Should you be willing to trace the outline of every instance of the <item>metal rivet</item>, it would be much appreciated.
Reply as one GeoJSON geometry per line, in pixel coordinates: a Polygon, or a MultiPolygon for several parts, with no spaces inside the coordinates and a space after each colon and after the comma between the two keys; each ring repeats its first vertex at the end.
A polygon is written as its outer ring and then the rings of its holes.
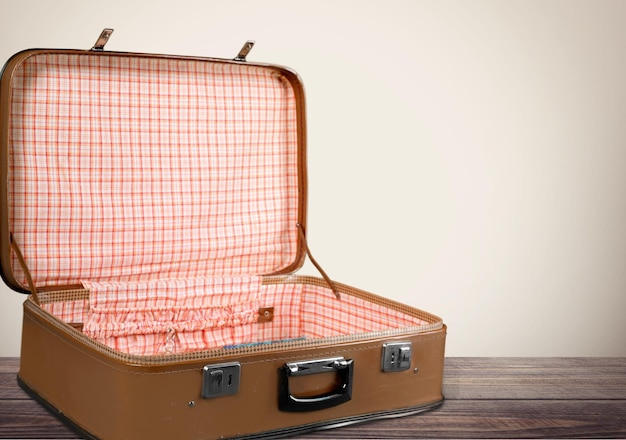
{"type": "Polygon", "coordinates": [[[419,368],[414,368],[413,373],[416,374],[417,374],[419,370],[417,369],[419,368]]]}
{"type": "Polygon", "coordinates": [[[189,401],[188,404],[189,407],[192,408],[195,406],[195,401],[189,401]]]}

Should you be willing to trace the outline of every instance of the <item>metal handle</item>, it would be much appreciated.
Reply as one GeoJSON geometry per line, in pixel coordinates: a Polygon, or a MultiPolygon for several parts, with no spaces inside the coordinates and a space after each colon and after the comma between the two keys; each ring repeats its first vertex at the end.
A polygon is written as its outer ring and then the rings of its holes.
{"type": "Polygon", "coordinates": [[[327,359],[286,363],[279,371],[280,378],[279,385],[279,408],[281,411],[294,412],[298,412],[319,410],[333,407],[351,400],[352,391],[353,371],[354,365],[352,360],[345,360],[343,357],[327,359]],[[331,392],[317,396],[307,397],[296,397],[291,394],[289,386],[289,377],[316,374],[326,372],[335,372],[340,376],[341,382],[339,386],[331,392]]]}

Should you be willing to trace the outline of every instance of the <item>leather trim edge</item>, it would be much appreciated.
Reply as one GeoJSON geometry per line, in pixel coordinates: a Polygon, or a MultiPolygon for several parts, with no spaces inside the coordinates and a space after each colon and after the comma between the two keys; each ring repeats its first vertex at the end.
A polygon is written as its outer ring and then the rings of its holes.
{"type": "Polygon", "coordinates": [[[372,421],[410,416],[436,409],[443,405],[445,399],[443,396],[441,400],[417,406],[368,414],[354,416],[338,419],[333,419],[311,424],[301,425],[278,430],[264,432],[238,437],[232,437],[232,439],[259,439],[289,437],[298,434],[302,434],[316,431],[329,430],[372,421]]]}

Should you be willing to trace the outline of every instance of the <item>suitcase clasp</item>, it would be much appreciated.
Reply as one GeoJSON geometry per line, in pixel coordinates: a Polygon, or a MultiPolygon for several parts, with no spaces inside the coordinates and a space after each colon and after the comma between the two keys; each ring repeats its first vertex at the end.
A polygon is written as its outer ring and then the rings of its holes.
{"type": "Polygon", "coordinates": [[[238,393],[241,373],[241,365],[237,362],[230,363],[206,365],[203,370],[202,397],[206,399],[222,396],[231,395],[238,393]]]}
{"type": "Polygon", "coordinates": [[[408,370],[411,366],[412,348],[411,342],[397,342],[395,343],[387,343],[383,345],[381,365],[381,370],[384,372],[395,372],[408,370]]]}

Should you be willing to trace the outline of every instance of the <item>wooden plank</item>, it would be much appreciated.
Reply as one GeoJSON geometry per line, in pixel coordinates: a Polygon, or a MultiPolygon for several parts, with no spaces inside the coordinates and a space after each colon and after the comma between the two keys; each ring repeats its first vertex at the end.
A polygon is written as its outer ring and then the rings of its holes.
{"type": "Polygon", "coordinates": [[[0,438],[25,439],[75,439],[82,438],[50,413],[49,411],[32,400],[0,400],[0,438]]]}
{"type": "Polygon", "coordinates": [[[19,369],[19,358],[0,358],[0,402],[3,400],[27,400],[31,398],[17,385],[17,373],[19,369]]]}
{"type": "Polygon", "coordinates": [[[626,358],[447,358],[444,371],[444,394],[447,399],[615,399],[626,398],[626,358]]]}
{"type": "Polygon", "coordinates": [[[31,398],[17,385],[16,373],[0,373],[0,402],[4,400],[26,400],[31,398]]]}
{"type": "MultiPolygon", "coordinates": [[[[303,435],[296,438],[362,438],[462,438],[617,437],[626,438],[626,358],[447,358],[444,379],[444,390],[447,400],[440,409],[415,416],[384,420],[303,435]]],[[[80,438],[75,434],[19,388],[16,381],[19,359],[0,359],[0,438],[80,438]]]]}
{"type": "Polygon", "coordinates": [[[611,437],[624,438],[626,434],[626,401],[581,401],[505,400],[496,401],[486,400],[447,400],[442,407],[436,410],[418,415],[344,427],[336,430],[315,432],[297,437],[303,439],[327,438],[346,439],[356,438],[365,439],[384,438],[388,439],[435,438],[538,438],[611,437]]]}
{"type": "MultiPolygon", "coordinates": [[[[329,431],[320,431],[295,437],[303,439],[324,438],[348,439],[353,438],[367,439],[372,438],[414,438],[418,437],[441,438],[526,438],[614,437],[622,438],[626,436],[626,401],[586,401],[582,402],[560,401],[506,400],[502,401],[468,400],[446,401],[440,409],[418,415],[355,425],[329,431]]],[[[0,438],[81,438],[33,401],[15,401],[3,401],[0,407],[0,438]]]]}
{"type": "Polygon", "coordinates": [[[11,400],[20,399],[22,400],[29,399],[29,396],[18,387],[16,377],[19,366],[19,358],[0,358],[0,401],[4,407],[4,400],[11,400]]]}
{"type": "Polygon", "coordinates": [[[3,358],[0,358],[0,374],[5,373],[16,373],[19,369],[19,358],[13,357],[7,357],[3,358]]]}

